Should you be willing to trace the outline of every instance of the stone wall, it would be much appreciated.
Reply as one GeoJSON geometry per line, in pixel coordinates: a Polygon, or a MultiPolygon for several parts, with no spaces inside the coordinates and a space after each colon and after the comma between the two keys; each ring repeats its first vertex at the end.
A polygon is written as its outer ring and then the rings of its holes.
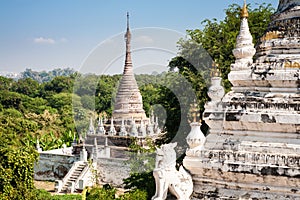
{"type": "Polygon", "coordinates": [[[114,186],[122,186],[123,182],[123,179],[129,177],[130,173],[130,168],[127,163],[126,165],[126,161],[125,159],[109,158],[98,158],[97,161],[97,169],[99,174],[100,180],[100,182],[106,184],[110,184],[114,186]]]}
{"type": "Polygon", "coordinates": [[[71,168],[73,164],[76,160],[76,157],[72,155],[55,154],[43,152],[40,152],[39,160],[34,166],[34,180],[53,181],[59,179],[63,179],[64,177],[68,172],[71,168]]]}
{"type": "Polygon", "coordinates": [[[221,198],[228,199],[283,199],[299,199],[300,195],[298,187],[300,183],[299,182],[299,178],[291,178],[279,176],[267,175],[262,176],[253,174],[242,173],[226,172],[221,170],[215,169],[202,169],[198,168],[198,175],[193,175],[194,187],[194,196],[197,199],[204,199],[202,198],[215,199],[221,198]]]}
{"type": "MultiPolygon", "coordinates": [[[[62,180],[71,168],[74,162],[79,160],[79,157],[72,155],[55,154],[47,152],[40,152],[39,160],[34,166],[34,180],[52,181],[57,180],[62,180]]],[[[130,176],[130,167],[126,163],[126,159],[112,158],[97,158],[97,169],[101,185],[102,184],[110,184],[114,186],[122,186],[123,182],[123,178],[124,179],[130,176]]]]}

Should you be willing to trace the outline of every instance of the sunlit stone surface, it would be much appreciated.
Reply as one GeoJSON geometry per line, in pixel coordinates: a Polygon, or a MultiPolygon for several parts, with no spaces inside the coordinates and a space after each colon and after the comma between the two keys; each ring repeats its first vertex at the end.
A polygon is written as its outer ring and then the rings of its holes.
{"type": "MultiPolygon", "coordinates": [[[[211,199],[225,198],[234,199],[300,199],[300,141],[299,137],[300,131],[300,63],[300,1],[280,0],[277,12],[272,17],[272,22],[256,48],[256,61],[252,63],[252,58],[248,57],[254,53],[245,30],[241,30],[235,51],[243,53],[235,53],[236,61],[231,67],[229,78],[233,86],[232,90],[223,97],[213,98],[205,107],[204,120],[210,127],[210,131],[203,148],[192,153],[188,151],[183,163],[192,175],[194,186],[194,197],[200,199],[204,197],[211,199]],[[238,51],[243,43],[243,51],[238,51]]],[[[246,20],[242,18],[242,27],[247,28],[246,20]]],[[[214,83],[212,87],[217,87],[214,83]]]]}

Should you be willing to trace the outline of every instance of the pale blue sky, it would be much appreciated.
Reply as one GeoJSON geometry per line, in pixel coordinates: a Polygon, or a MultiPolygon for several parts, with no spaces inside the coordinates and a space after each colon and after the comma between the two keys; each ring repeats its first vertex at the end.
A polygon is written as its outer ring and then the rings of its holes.
{"type": "MultiPolygon", "coordinates": [[[[130,12],[131,20],[130,24],[132,29],[148,27],[158,27],[176,31],[180,33],[184,34],[186,29],[190,29],[201,28],[201,20],[214,18],[221,19],[225,16],[224,11],[230,4],[234,3],[243,4],[243,0],[233,0],[229,1],[221,0],[213,0],[209,1],[199,0],[159,0],[146,1],[136,0],[119,1],[115,0],[0,0],[0,24],[1,28],[0,41],[0,71],[18,72],[22,71],[26,68],[30,68],[34,70],[49,70],[60,67],[60,68],[69,67],[78,69],[93,49],[100,43],[119,34],[123,35],[125,29],[126,11],[130,12]]],[[[277,8],[278,1],[270,0],[248,0],[247,3],[270,3],[277,8]]],[[[160,58],[167,61],[171,55],[165,55],[165,58],[160,58]]],[[[123,49],[124,43],[119,44],[123,49]]],[[[149,39],[141,35],[142,39],[149,39]]]]}

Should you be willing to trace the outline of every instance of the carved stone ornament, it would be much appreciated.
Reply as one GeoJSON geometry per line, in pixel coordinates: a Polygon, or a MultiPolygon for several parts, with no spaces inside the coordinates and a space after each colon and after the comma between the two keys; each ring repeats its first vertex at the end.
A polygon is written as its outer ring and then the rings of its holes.
{"type": "Polygon", "coordinates": [[[203,148],[204,144],[206,140],[206,139],[200,128],[200,123],[196,122],[192,122],[194,123],[191,123],[191,130],[189,134],[186,139],[188,144],[191,150],[192,149],[199,149],[203,148]]]}
{"type": "Polygon", "coordinates": [[[153,172],[153,175],[155,179],[156,187],[156,192],[152,199],[153,200],[165,200],[167,197],[168,189],[177,199],[184,200],[189,200],[191,195],[193,191],[193,184],[191,175],[181,166],[178,172],[176,166],[176,153],[174,149],[177,145],[177,143],[173,143],[171,144],[166,144],[161,146],[161,148],[157,149],[156,162],[155,168],[153,172]]]}
{"type": "Polygon", "coordinates": [[[248,22],[248,17],[247,15],[243,15],[243,12],[247,12],[247,9],[246,4],[245,4],[242,10],[241,21],[240,31],[238,36],[237,37],[236,47],[233,51],[233,53],[236,59],[236,63],[248,65],[246,64],[252,64],[253,62],[253,56],[255,55],[256,51],[255,47],[254,49],[253,38],[250,32],[248,22]]]}
{"type": "Polygon", "coordinates": [[[211,79],[212,85],[209,89],[208,91],[208,95],[211,99],[211,101],[216,102],[220,102],[223,97],[225,93],[224,89],[221,84],[221,80],[223,80],[219,77],[214,77],[211,79]]]}

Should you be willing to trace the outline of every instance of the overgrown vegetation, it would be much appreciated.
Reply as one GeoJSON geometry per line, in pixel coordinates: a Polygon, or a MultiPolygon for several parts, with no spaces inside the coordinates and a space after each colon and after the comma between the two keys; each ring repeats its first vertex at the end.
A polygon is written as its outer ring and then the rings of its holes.
{"type": "Polygon", "coordinates": [[[138,140],[132,137],[133,141],[130,146],[131,151],[129,153],[129,159],[127,163],[130,167],[130,177],[123,180],[125,185],[125,189],[129,189],[132,191],[140,190],[144,192],[146,199],[151,199],[155,192],[154,187],[155,189],[155,181],[152,172],[155,166],[155,161],[156,153],[155,155],[156,146],[150,138],[146,138],[146,144],[147,148],[143,148],[138,144],[138,140]]]}
{"type": "Polygon", "coordinates": [[[105,185],[102,187],[96,187],[89,189],[88,190],[83,193],[85,193],[83,198],[84,198],[87,200],[94,200],[98,199],[109,200],[136,200],[134,199],[143,200],[147,200],[147,193],[138,189],[133,190],[126,192],[123,194],[121,194],[117,195],[117,190],[109,185],[105,185]]]}
{"type": "Polygon", "coordinates": [[[82,196],[77,194],[78,195],[74,194],[58,195],[53,195],[53,196],[48,192],[45,190],[34,190],[33,192],[34,194],[34,198],[33,196],[32,200],[82,200],[82,196]]]}

